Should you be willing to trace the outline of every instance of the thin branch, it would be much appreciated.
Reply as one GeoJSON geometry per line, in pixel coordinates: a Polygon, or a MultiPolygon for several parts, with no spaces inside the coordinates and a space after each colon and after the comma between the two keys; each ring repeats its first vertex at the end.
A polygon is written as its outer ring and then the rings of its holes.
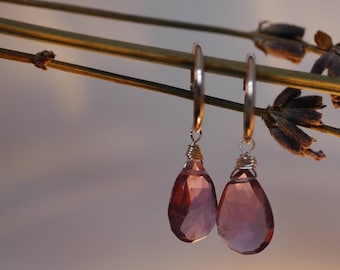
{"type": "MultiPolygon", "coordinates": [[[[64,71],[109,81],[116,83],[128,85],[141,88],[163,93],[191,100],[193,99],[193,95],[192,91],[154,82],[117,74],[96,69],[73,64],[55,60],[52,60],[48,65],[48,67],[64,71]]],[[[238,103],[206,95],[205,98],[205,103],[213,106],[236,111],[243,112],[243,104],[238,103]]],[[[0,58],[28,63],[32,63],[32,59],[36,56],[32,54],[9,50],[0,48],[0,58]]],[[[340,129],[331,126],[323,125],[319,127],[310,127],[310,128],[333,136],[340,137],[340,129]]],[[[266,112],[266,109],[262,108],[255,108],[255,115],[256,115],[262,118],[266,112]]]]}
{"type": "Polygon", "coordinates": [[[254,40],[270,40],[283,41],[286,43],[302,43],[307,50],[317,53],[323,53],[324,51],[313,45],[303,41],[295,41],[290,39],[275,37],[277,36],[263,34],[256,31],[242,31],[228,28],[180,21],[136,15],[104,10],[93,8],[61,3],[31,0],[0,0],[0,2],[5,2],[9,3],[43,8],[68,12],[98,17],[108,19],[127,21],[135,23],[140,23],[181,29],[227,35],[254,40]]]}
{"type": "MultiPolygon", "coordinates": [[[[141,60],[190,69],[193,65],[193,55],[189,53],[154,47],[103,38],[82,34],[60,30],[3,18],[0,18],[0,32],[11,35],[43,41],[85,49],[97,52],[106,53],[141,60]]],[[[300,89],[307,89],[328,94],[340,95],[340,78],[332,78],[324,76],[297,71],[288,70],[279,68],[257,65],[257,80],[266,82],[279,84],[300,89]]],[[[205,71],[221,75],[244,78],[246,71],[246,66],[244,62],[235,61],[206,56],[205,59],[205,71]]]]}
{"type": "MultiPolygon", "coordinates": [[[[118,74],[104,71],[92,68],[69,63],[56,60],[52,60],[48,65],[48,67],[68,72],[86,76],[109,81],[116,83],[138,87],[163,93],[187,99],[193,99],[193,93],[192,91],[154,82],[118,74]]],[[[17,61],[25,63],[32,63],[32,60],[36,55],[17,51],[0,48],[0,58],[17,61]]],[[[214,97],[206,95],[205,98],[205,103],[213,106],[243,112],[243,104],[238,103],[214,97]]],[[[265,112],[265,109],[257,108],[255,114],[262,117],[265,112]]]]}

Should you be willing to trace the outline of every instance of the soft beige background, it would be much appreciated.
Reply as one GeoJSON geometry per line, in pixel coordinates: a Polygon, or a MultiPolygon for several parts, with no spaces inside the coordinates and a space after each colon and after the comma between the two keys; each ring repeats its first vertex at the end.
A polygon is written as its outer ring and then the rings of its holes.
{"type": "MultiPolygon", "coordinates": [[[[263,253],[252,256],[242,256],[229,250],[214,230],[205,240],[195,244],[181,243],[170,231],[167,216],[168,199],[174,181],[183,165],[192,121],[192,101],[66,73],[51,69],[46,72],[26,64],[1,59],[0,109],[0,270],[28,270],[189,269],[262,269],[289,270],[340,269],[340,186],[339,177],[340,139],[319,133],[307,131],[319,140],[314,146],[315,150],[323,149],[328,159],[318,162],[293,156],[279,147],[273,140],[261,119],[256,120],[255,137],[259,179],[271,202],[276,224],[273,241],[263,253]]],[[[131,1],[119,0],[73,1],[66,2],[124,12],[222,26],[243,30],[254,30],[260,20],[292,23],[306,27],[305,39],[312,43],[314,33],[319,29],[328,32],[336,42],[340,41],[339,22],[340,3],[333,1],[265,1],[139,0],[131,1]]],[[[308,54],[299,66],[285,60],[267,57],[247,40],[232,37],[107,20],[0,3],[0,16],[62,29],[132,42],[190,52],[193,42],[200,42],[206,55],[242,61],[248,52],[255,52],[259,64],[308,71],[318,55],[308,54]]],[[[123,74],[189,88],[189,71],[43,43],[0,35],[1,47],[35,53],[44,49],[53,50],[58,59],[123,74]]],[[[205,167],[214,181],[219,197],[240,152],[237,143],[242,134],[242,113],[206,106],[201,146],[205,159],[205,167]]],[[[239,102],[243,101],[242,79],[206,74],[206,93],[239,102]]],[[[283,87],[258,82],[257,106],[264,107],[270,104],[283,87]]],[[[329,97],[325,96],[324,122],[340,127],[340,112],[331,107],[329,97]]]]}

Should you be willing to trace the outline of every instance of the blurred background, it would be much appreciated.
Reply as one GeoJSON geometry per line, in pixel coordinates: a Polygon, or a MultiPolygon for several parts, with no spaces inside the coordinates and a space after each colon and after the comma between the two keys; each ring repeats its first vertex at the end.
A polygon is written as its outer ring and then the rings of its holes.
{"type": "MultiPolygon", "coordinates": [[[[258,178],[271,203],[275,220],[275,232],[271,243],[261,254],[244,256],[231,251],[217,234],[216,229],[204,240],[194,244],[181,243],[171,232],[167,215],[168,201],[173,184],[185,161],[185,152],[190,140],[189,133],[192,123],[192,101],[176,97],[72,74],[52,69],[44,71],[27,64],[1,59],[0,110],[0,270],[25,270],[155,269],[292,269],[340,269],[340,233],[340,186],[339,177],[340,139],[307,129],[308,134],[318,139],[312,149],[324,151],[328,158],[319,162],[294,156],[284,150],[273,140],[261,119],[256,119],[255,134],[258,178]]],[[[127,13],[233,28],[246,31],[255,30],[260,21],[265,20],[295,24],[306,28],[305,40],[312,43],[315,32],[320,29],[331,35],[335,43],[340,41],[338,25],[340,3],[329,1],[258,0],[254,1],[237,0],[213,1],[192,0],[180,1],[140,0],[136,1],[114,0],[69,0],[68,3],[127,13]]],[[[187,52],[191,52],[193,42],[200,42],[205,55],[240,61],[244,61],[246,54],[253,51],[256,55],[258,64],[308,72],[319,55],[308,53],[298,66],[286,60],[264,55],[247,39],[110,20],[0,3],[0,13],[3,17],[75,32],[187,52]]],[[[51,49],[59,60],[189,89],[190,71],[186,70],[23,39],[0,34],[1,47],[32,53],[51,49]]],[[[203,127],[203,137],[200,144],[205,160],[205,167],[215,184],[218,199],[228,179],[239,153],[238,142],[242,135],[242,114],[206,105],[203,127]]],[[[206,74],[206,94],[239,102],[243,101],[242,79],[206,74]]],[[[257,107],[265,107],[271,103],[284,87],[257,82],[257,107]]],[[[323,122],[340,128],[340,111],[333,109],[328,95],[324,95],[323,122]]],[[[304,95],[314,94],[305,90],[304,95]]]]}

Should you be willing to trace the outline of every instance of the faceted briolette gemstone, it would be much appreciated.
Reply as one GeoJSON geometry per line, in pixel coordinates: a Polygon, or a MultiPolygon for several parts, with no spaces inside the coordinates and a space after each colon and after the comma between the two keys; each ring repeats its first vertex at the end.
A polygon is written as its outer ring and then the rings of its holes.
{"type": "Polygon", "coordinates": [[[168,209],[168,215],[171,229],[176,236],[181,240],[185,242],[194,242],[205,238],[214,227],[216,222],[217,204],[215,189],[214,184],[204,168],[202,160],[187,160],[183,169],[178,176],[173,187],[168,209]]]}
{"type": "Polygon", "coordinates": [[[231,174],[231,179],[227,184],[223,192],[218,206],[217,223],[218,232],[227,243],[230,248],[242,254],[255,254],[260,252],[270,243],[274,229],[274,223],[273,216],[270,204],[262,188],[256,178],[256,174],[254,170],[242,169],[237,169],[231,174]]]}

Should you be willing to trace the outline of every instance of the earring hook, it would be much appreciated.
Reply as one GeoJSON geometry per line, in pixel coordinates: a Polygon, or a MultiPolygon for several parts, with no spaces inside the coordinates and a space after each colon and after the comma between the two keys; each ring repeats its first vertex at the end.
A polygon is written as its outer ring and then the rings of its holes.
{"type": "Polygon", "coordinates": [[[246,76],[244,84],[245,95],[244,102],[244,117],[243,121],[244,129],[244,143],[248,144],[252,143],[253,132],[254,128],[254,110],[255,106],[256,74],[256,69],[255,54],[248,54],[246,58],[246,76]]]}
{"type": "Polygon", "coordinates": [[[199,44],[194,43],[193,47],[194,61],[194,65],[191,71],[191,89],[194,93],[194,112],[193,129],[200,134],[201,130],[204,113],[204,59],[202,49],[199,44]]]}

